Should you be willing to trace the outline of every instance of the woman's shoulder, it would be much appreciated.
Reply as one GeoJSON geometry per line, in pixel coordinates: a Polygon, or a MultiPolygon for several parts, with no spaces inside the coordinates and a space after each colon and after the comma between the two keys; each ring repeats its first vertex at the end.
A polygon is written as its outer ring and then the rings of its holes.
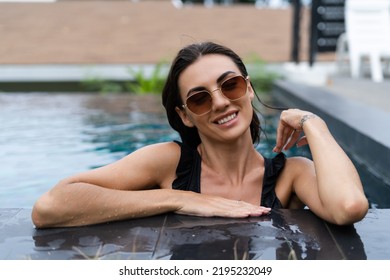
{"type": "Polygon", "coordinates": [[[275,175],[281,173],[281,172],[286,173],[290,173],[295,170],[302,170],[302,168],[312,167],[312,161],[306,157],[298,156],[287,157],[283,152],[277,154],[272,157],[268,157],[264,156],[266,171],[268,171],[269,175],[275,175]]]}
{"type": "Polygon", "coordinates": [[[291,157],[287,157],[286,160],[286,167],[288,168],[301,169],[305,167],[305,166],[309,166],[312,165],[312,160],[311,160],[308,158],[301,156],[295,156],[291,157]]]}
{"type": "Polygon", "coordinates": [[[147,181],[159,186],[162,188],[166,188],[170,186],[176,175],[176,169],[179,162],[181,153],[179,145],[173,142],[163,142],[161,143],[151,144],[140,148],[126,156],[123,160],[121,165],[123,170],[126,170],[127,177],[131,177],[132,181],[135,177],[139,181],[147,181]]]}
{"type": "Polygon", "coordinates": [[[152,144],[142,147],[134,152],[132,153],[134,154],[143,155],[141,156],[150,158],[149,157],[156,160],[160,159],[164,159],[165,160],[169,158],[178,159],[180,156],[181,147],[175,142],[160,142],[162,143],[158,143],[152,144]]]}
{"type": "Polygon", "coordinates": [[[295,201],[295,205],[301,205],[301,203],[298,203],[294,195],[295,191],[294,185],[298,184],[302,179],[306,181],[306,178],[312,178],[312,171],[310,170],[312,167],[312,161],[307,158],[299,156],[295,156],[291,157],[286,157],[284,166],[277,180],[276,187],[276,192],[277,196],[284,207],[287,208],[292,207],[292,202],[295,201]]]}
{"type": "Polygon", "coordinates": [[[167,142],[163,142],[151,144],[145,146],[140,149],[148,149],[152,150],[154,149],[164,151],[162,150],[171,151],[180,150],[180,147],[181,143],[177,141],[171,141],[167,142]]]}
{"type": "Polygon", "coordinates": [[[180,158],[180,146],[173,142],[163,142],[161,143],[152,144],[144,146],[129,154],[120,161],[125,165],[130,166],[138,166],[141,168],[153,170],[157,168],[160,170],[165,169],[176,166],[180,158]]]}
{"type": "Polygon", "coordinates": [[[290,157],[286,157],[283,169],[281,173],[281,176],[282,180],[286,180],[290,182],[292,182],[296,180],[299,176],[304,176],[305,174],[309,175],[313,169],[313,161],[308,158],[300,156],[294,156],[290,157]]]}

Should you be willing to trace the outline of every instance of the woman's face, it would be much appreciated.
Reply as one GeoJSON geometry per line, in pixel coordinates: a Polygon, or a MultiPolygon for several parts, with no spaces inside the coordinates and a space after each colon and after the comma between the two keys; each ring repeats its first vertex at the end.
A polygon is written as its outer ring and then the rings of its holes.
{"type": "Polygon", "coordinates": [[[242,97],[236,100],[232,101],[225,97],[219,89],[222,83],[230,78],[242,74],[232,59],[227,56],[216,54],[209,54],[201,57],[183,71],[180,76],[178,82],[181,98],[185,104],[187,97],[200,90],[204,89],[211,93],[212,99],[210,111],[202,115],[197,115],[187,108],[175,108],[185,125],[191,127],[196,126],[203,143],[206,139],[217,141],[227,142],[235,140],[247,132],[250,136],[249,128],[253,114],[253,109],[251,103],[254,97],[254,93],[249,81],[245,84],[246,90],[246,94],[242,97]]]}

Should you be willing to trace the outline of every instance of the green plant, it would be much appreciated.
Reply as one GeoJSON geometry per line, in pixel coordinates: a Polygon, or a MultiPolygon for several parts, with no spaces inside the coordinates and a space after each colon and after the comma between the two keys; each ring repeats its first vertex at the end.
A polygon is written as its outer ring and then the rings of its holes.
{"type": "Polygon", "coordinates": [[[126,90],[129,92],[139,94],[160,94],[164,86],[166,80],[166,76],[162,74],[164,64],[161,62],[154,67],[150,75],[145,75],[145,69],[142,68],[137,71],[133,69],[129,69],[129,73],[133,76],[134,81],[129,82],[125,84],[126,90]]]}
{"type": "Polygon", "coordinates": [[[120,93],[124,91],[124,89],[122,85],[118,82],[108,81],[101,78],[97,76],[90,76],[81,82],[82,88],[88,91],[97,92],[105,94],[114,93],[120,93]]]}
{"type": "Polygon", "coordinates": [[[81,84],[83,89],[90,91],[99,92],[104,94],[113,93],[123,93],[125,92],[137,94],[160,94],[164,86],[166,79],[166,75],[163,74],[163,70],[164,62],[159,62],[161,63],[157,63],[149,75],[143,67],[137,70],[130,68],[128,71],[130,75],[129,79],[126,81],[109,81],[102,78],[98,76],[88,76],[83,80],[81,84]]]}
{"type": "Polygon", "coordinates": [[[246,59],[246,63],[248,66],[248,70],[251,81],[256,90],[260,93],[269,93],[272,88],[273,82],[277,79],[282,78],[280,74],[268,70],[266,66],[266,62],[257,55],[253,54],[246,59]]]}

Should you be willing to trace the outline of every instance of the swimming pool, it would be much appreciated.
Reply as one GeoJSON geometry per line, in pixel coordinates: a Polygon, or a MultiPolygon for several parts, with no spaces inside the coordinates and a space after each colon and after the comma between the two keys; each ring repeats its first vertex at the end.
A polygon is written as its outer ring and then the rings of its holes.
{"type": "MultiPolygon", "coordinates": [[[[31,208],[36,199],[61,179],[72,174],[108,164],[145,145],[153,143],[180,139],[177,133],[169,127],[159,96],[149,95],[107,95],[80,93],[0,93],[0,159],[0,208],[31,208]]],[[[277,123],[279,112],[274,110],[259,108],[264,113],[262,117],[263,126],[266,131],[267,139],[263,138],[257,149],[265,156],[272,156],[272,148],[275,142],[275,127],[277,123]]],[[[307,148],[294,149],[286,155],[299,155],[311,157],[307,148]]],[[[376,207],[389,207],[375,202],[376,207]]]]}

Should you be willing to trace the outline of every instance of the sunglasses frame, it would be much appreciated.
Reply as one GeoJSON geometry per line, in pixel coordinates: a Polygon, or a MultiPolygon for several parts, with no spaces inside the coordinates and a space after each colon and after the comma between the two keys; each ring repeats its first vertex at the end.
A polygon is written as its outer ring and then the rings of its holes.
{"type": "Polygon", "coordinates": [[[194,112],[188,107],[187,103],[188,99],[201,92],[207,92],[210,96],[211,100],[212,98],[212,93],[218,90],[221,92],[224,97],[231,101],[235,101],[240,99],[246,95],[247,91],[249,76],[245,77],[241,75],[235,75],[237,76],[230,77],[220,83],[219,87],[211,91],[207,90],[208,89],[201,90],[196,92],[190,96],[186,98],[185,102],[182,106],[183,109],[187,108],[190,112],[198,116],[200,116],[204,115],[208,113],[212,110],[212,107],[207,111],[203,113],[199,114],[198,114],[194,112]],[[238,98],[234,99],[231,99],[229,98],[223,93],[222,88],[223,84],[228,81],[238,77],[240,77],[245,80],[246,86],[245,94],[244,94],[238,98]]]}

